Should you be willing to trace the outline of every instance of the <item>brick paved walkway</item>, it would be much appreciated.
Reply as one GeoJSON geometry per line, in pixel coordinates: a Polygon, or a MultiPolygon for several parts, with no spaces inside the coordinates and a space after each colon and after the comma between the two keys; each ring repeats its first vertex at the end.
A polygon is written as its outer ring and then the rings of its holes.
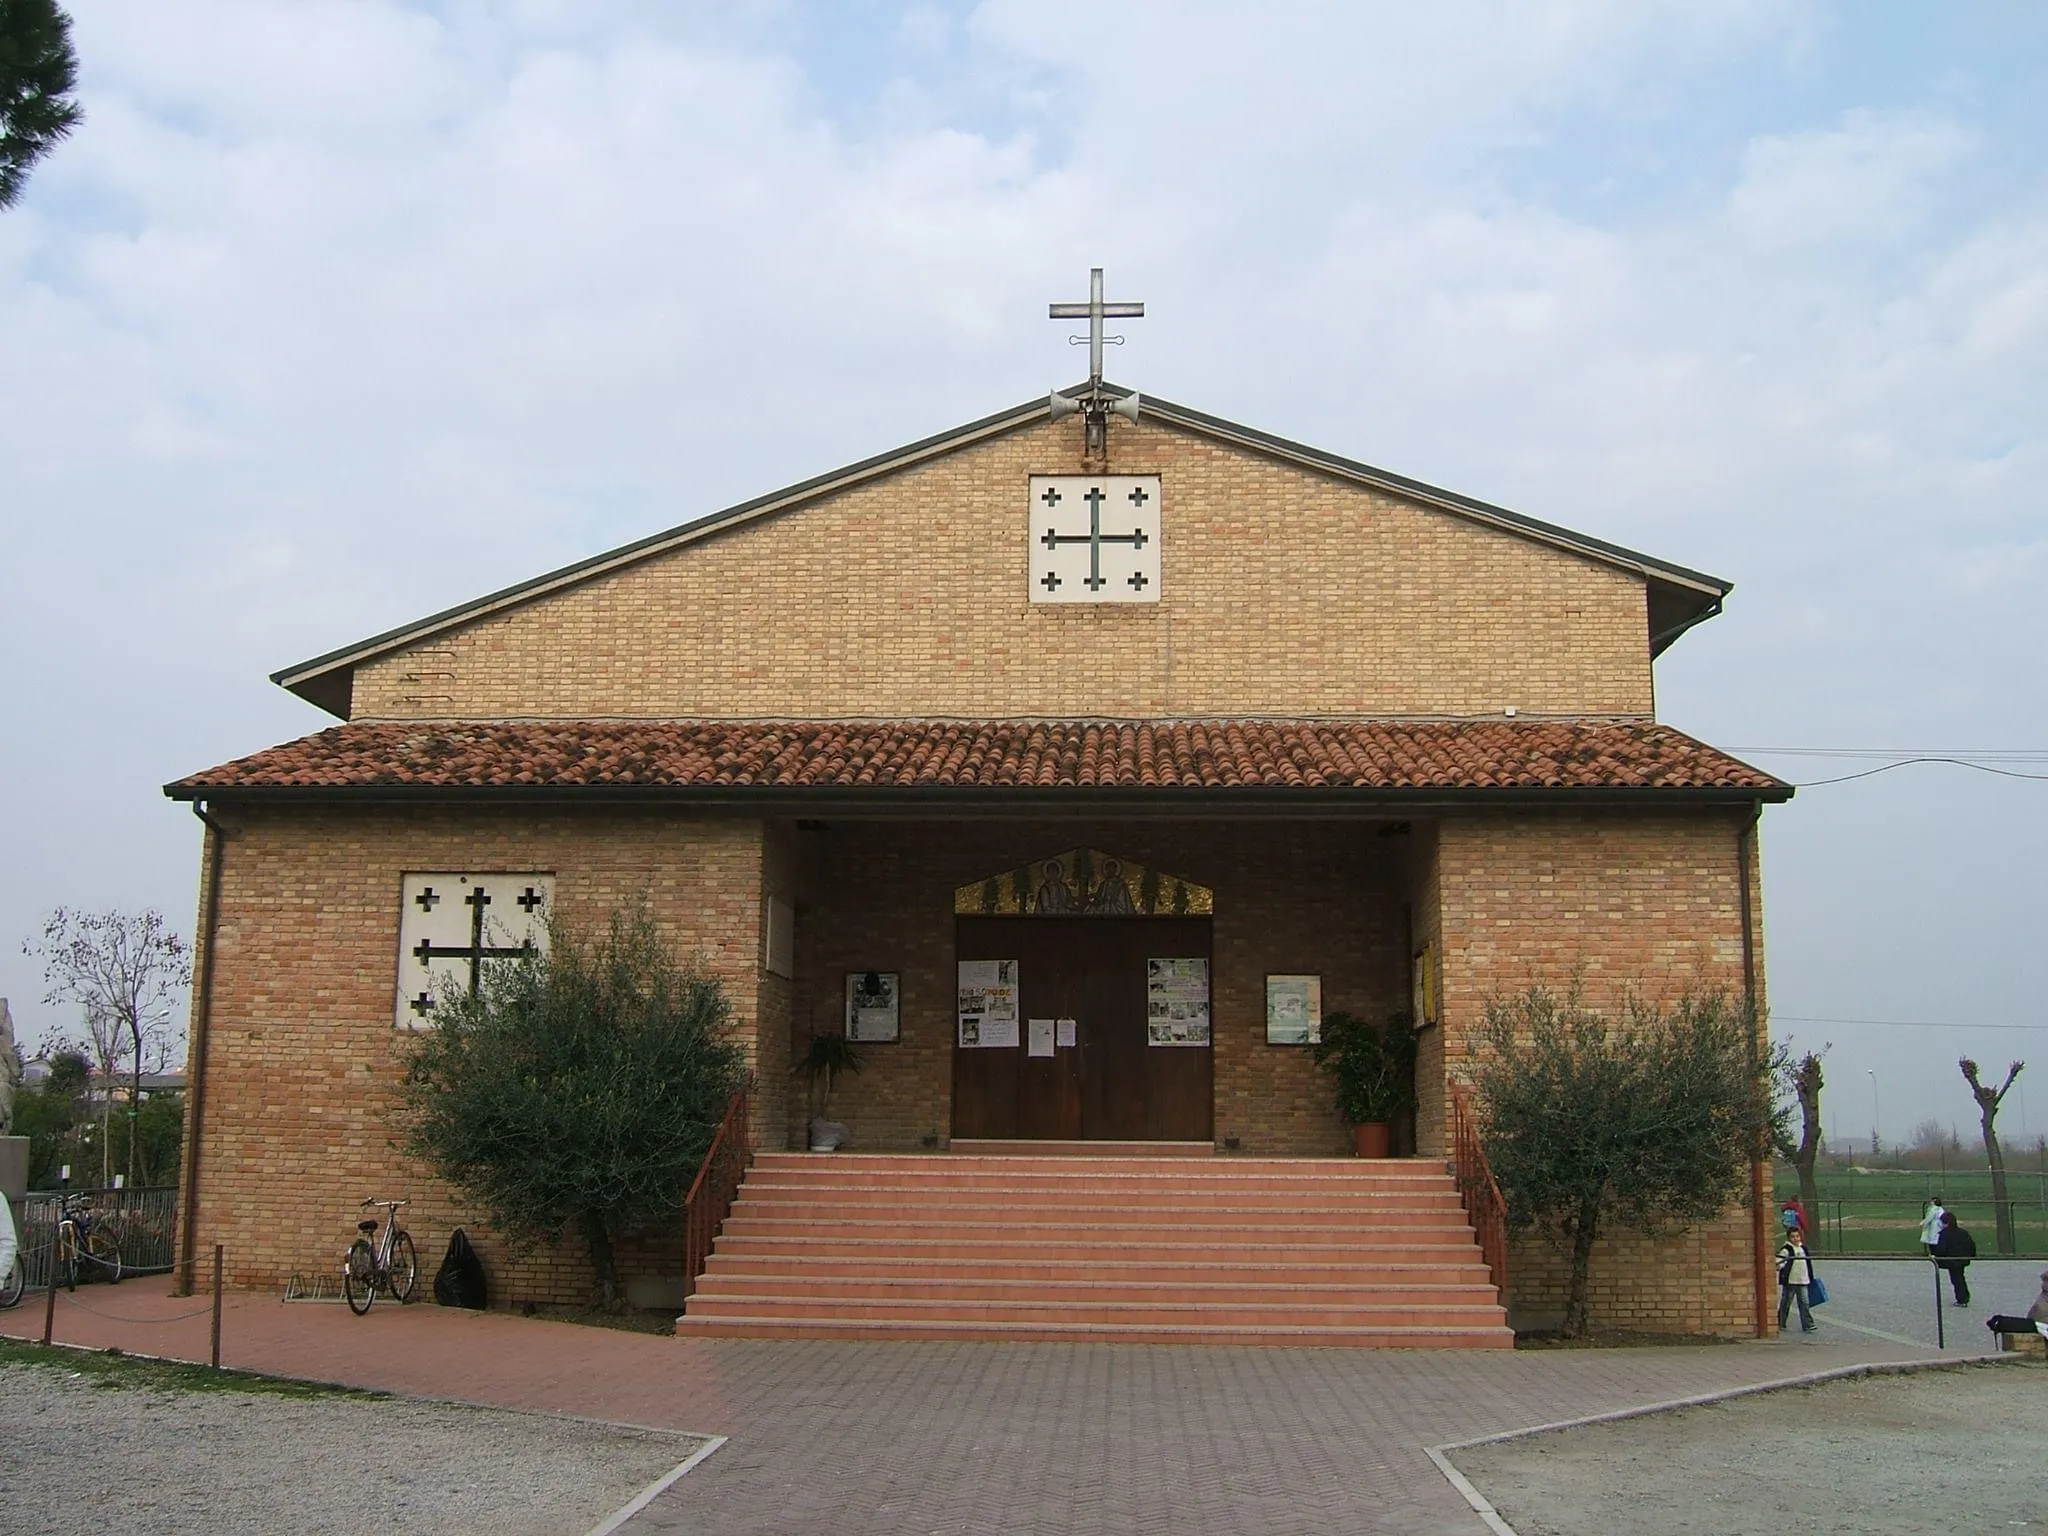
{"type": "MultiPolygon", "coordinates": [[[[630,1533],[933,1533],[1328,1532],[1477,1533],[1484,1529],[1422,1453],[1431,1444],[1865,1361],[1927,1358],[1932,1351],[1833,1330],[1814,1341],[1620,1351],[1432,1352],[942,1343],[821,1344],[667,1339],[490,1314],[382,1305],[360,1320],[341,1307],[235,1294],[225,1301],[224,1362],[246,1369],[732,1436],[732,1441],[632,1522],[630,1533]]],[[[59,1340],[204,1360],[208,1345],[206,1316],[156,1322],[206,1302],[171,1298],[161,1279],[59,1295],[59,1340]]],[[[42,1297],[0,1316],[0,1333],[39,1336],[42,1297]]]]}

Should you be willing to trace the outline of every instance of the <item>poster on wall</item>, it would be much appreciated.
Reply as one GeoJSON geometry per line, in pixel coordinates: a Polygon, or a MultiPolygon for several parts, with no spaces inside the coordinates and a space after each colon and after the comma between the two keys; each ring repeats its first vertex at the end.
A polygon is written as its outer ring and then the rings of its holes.
{"type": "Polygon", "coordinates": [[[1269,975],[1266,979],[1267,1001],[1267,1043],[1281,1045],[1312,1045],[1321,1042],[1322,1001],[1319,975],[1269,975]]]}
{"type": "Polygon", "coordinates": [[[1147,963],[1147,1044],[1156,1047],[1207,1047],[1211,1043],[1208,965],[1207,958],[1150,958],[1147,963]]]}
{"type": "Polygon", "coordinates": [[[1035,1058],[1051,1058],[1055,1056],[1056,1022],[1053,1018],[1035,1018],[1028,1020],[1027,1037],[1027,1056],[1035,1058]]]}
{"type": "Polygon", "coordinates": [[[1018,962],[1014,960],[979,960],[958,962],[958,1044],[963,1048],[1016,1048],[1020,1043],[1018,962]]]}
{"type": "Polygon", "coordinates": [[[1437,949],[1432,943],[1423,948],[1414,960],[1414,978],[1415,994],[1412,1007],[1418,1027],[1431,1027],[1441,1022],[1437,949]]]}
{"type": "Polygon", "coordinates": [[[846,973],[845,1037],[850,1041],[869,1043],[898,1042],[900,1030],[900,977],[898,973],[867,971],[846,973]]]}

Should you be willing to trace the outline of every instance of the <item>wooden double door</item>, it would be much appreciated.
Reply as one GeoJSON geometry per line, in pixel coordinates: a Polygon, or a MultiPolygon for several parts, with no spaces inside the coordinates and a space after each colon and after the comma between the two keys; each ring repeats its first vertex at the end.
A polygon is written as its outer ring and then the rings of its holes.
{"type": "Polygon", "coordinates": [[[1148,961],[1155,959],[1210,959],[1210,920],[1205,917],[1002,917],[957,917],[956,952],[958,961],[1011,960],[1018,963],[1020,1038],[1015,1048],[954,1047],[953,1135],[962,1138],[1210,1141],[1213,1136],[1213,1070],[1211,1047],[1148,1044],[1148,961]],[[1028,1025],[1030,1019],[1074,1020],[1074,1045],[1056,1045],[1051,1057],[1028,1055],[1028,1025]]]}

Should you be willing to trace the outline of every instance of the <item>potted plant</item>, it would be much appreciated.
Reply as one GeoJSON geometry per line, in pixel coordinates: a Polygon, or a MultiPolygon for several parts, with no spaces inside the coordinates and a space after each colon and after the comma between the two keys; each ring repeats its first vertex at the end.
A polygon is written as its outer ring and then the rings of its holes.
{"type": "Polygon", "coordinates": [[[814,1090],[823,1083],[818,1113],[810,1122],[809,1144],[812,1151],[833,1151],[849,1139],[845,1127],[830,1119],[832,1083],[837,1073],[857,1073],[863,1067],[863,1060],[856,1046],[841,1034],[813,1035],[807,1053],[795,1063],[792,1073],[806,1078],[814,1090]]]}
{"type": "Polygon", "coordinates": [[[1336,1080],[1337,1108],[1353,1129],[1355,1152],[1362,1157],[1388,1156],[1392,1120],[1415,1105],[1416,1032],[1407,1013],[1393,1014],[1382,1027],[1343,1011],[1324,1016],[1320,1042],[1311,1047],[1317,1066],[1336,1080]]]}

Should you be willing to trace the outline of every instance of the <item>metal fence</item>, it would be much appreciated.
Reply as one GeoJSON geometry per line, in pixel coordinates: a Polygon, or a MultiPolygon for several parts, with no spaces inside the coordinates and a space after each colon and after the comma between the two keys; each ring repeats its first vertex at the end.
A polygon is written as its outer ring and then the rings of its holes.
{"type": "MultiPolygon", "coordinates": [[[[91,1197],[95,1225],[110,1233],[119,1247],[124,1274],[166,1273],[173,1267],[176,1191],[166,1188],[74,1191],[91,1197]]],[[[30,1191],[17,1208],[22,1234],[22,1255],[27,1289],[48,1287],[55,1258],[55,1235],[63,1194],[55,1191],[30,1191]]]]}
{"type": "MultiPolygon", "coordinates": [[[[1842,1255],[1921,1255],[1920,1206],[1881,1197],[1849,1197],[1821,1196],[1813,1213],[1815,1247],[1817,1252],[1842,1255]]],[[[2009,1213],[2014,1242],[2009,1256],[2030,1257],[2048,1255],[2048,1202],[2033,1197],[2009,1199],[2003,1203],[2009,1213]]],[[[1979,1258],[1999,1257],[1999,1202],[1988,1199],[1950,1199],[1945,1206],[1974,1238],[1979,1258]]]]}

